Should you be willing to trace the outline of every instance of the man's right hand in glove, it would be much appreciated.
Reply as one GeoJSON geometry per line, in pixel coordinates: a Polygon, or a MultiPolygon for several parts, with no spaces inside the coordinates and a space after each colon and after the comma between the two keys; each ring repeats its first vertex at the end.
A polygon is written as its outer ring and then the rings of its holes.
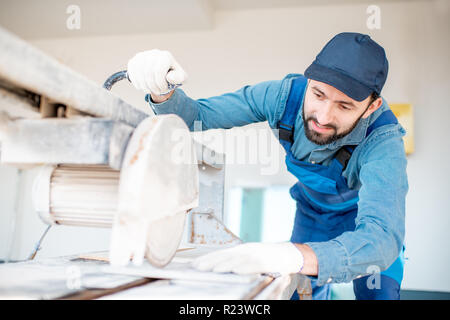
{"type": "Polygon", "coordinates": [[[151,94],[152,102],[159,103],[165,101],[170,98],[173,93],[173,89],[169,91],[169,84],[181,84],[187,79],[187,75],[169,51],[165,51],[154,49],[153,50],[145,51],[139,53],[129,60],[127,68],[128,77],[134,86],[138,89],[151,94]]]}

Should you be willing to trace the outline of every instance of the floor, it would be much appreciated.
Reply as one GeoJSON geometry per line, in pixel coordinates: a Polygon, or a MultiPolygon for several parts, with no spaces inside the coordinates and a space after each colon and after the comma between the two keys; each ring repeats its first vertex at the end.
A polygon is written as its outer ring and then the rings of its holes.
{"type": "MultiPolygon", "coordinates": [[[[450,292],[439,292],[429,291],[407,290],[401,290],[400,295],[400,300],[450,300],[450,292]]],[[[333,284],[332,289],[331,300],[354,300],[355,298],[353,291],[353,287],[351,283],[346,284],[333,284]]]]}

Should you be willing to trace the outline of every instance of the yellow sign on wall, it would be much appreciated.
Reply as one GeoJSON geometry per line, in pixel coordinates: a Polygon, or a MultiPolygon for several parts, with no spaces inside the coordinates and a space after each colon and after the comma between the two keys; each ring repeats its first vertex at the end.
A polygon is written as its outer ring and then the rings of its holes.
{"type": "Polygon", "coordinates": [[[389,104],[390,107],[394,114],[397,118],[399,122],[403,127],[406,131],[406,135],[403,138],[405,146],[405,150],[406,154],[411,154],[414,150],[414,122],[412,104],[389,104]]]}

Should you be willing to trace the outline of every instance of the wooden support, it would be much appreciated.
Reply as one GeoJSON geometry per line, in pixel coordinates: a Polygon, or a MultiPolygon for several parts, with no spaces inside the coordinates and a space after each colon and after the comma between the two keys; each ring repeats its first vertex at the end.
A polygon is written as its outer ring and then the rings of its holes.
{"type": "Polygon", "coordinates": [[[65,114],[65,117],[70,118],[74,118],[84,116],[91,116],[91,115],[85,112],[83,112],[77,109],[70,106],[67,106],[65,114]]]}
{"type": "Polygon", "coordinates": [[[23,96],[15,94],[10,91],[5,89],[0,86],[0,112],[6,112],[10,118],[27,118],[38,119],[42,117],[39,111],[39,107],[35,104],[35,105],[30,104],[30,101],[23,96]]]}
{"type": "Polygon", "coordinates": [[[114,169],[120,169],[123,156],[134,128],[122,123],[106,119],[85,117],[70,119],[48,118],[37,120],[23,119],[10,122],[8,133],[3,136],[1,158],[1,163],[14,165],[19,164],[39,164],[43,163],[54,164],[100,164],[107,165],[114,169]]]}
{"type": "Polygon", "coordinates": [[[67,295],[56,299],[57,300],[90,300],[97,299],[102,297],[120,292],[126,290],[144,285],[156,280],[157,279],[143,278],[134,281],[114,288],[106,289],[88,289],[78,292],[67,295]]]}
{"type": "Polygon", "coordinates": [[[134,128],[149,115],[135,108],[98,84],[75,72],[55,59],[46,55],[4,29],[0,28],[0,77],[10,84],[48,98],[56,103],[71,107],[95,116],[107,118],[125,123],[134,128]]]}
{"type": "Polygon", "coordinates": [[[53,101],[53,104],[50,99],[46,97],[41,97],[40,109],[41,117],[44,118],[52,118],[57,117],[57,114],[56,105],[53,101]]]}

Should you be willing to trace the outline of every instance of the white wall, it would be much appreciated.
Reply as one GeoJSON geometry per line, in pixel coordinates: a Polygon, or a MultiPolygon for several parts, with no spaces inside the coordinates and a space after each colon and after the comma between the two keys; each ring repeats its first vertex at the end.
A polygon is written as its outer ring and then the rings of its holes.
{"type": "MultiPolygon", "coordinates": [[[[450,278],[448,271],[450,252],[447,248],[450,239],[449,196],[450,147],[446,139],[449,134],[450,107],[447,96],[450,89],[448,74],[450,69],[449,48],[450,13],[446,1],[426,1],[391,3],[381,2],[381,30],[368,30],[366,26],[366,7],[374,1],[365,5],[311,6],[299,8],[234,11],[217,11],[212,30],[202,31],[103,37],[39,40],[32,43],[93,80],[102,83],[107,76],[126,67],[127,60],[139,51],[155,48],[170,50],[191,77],[183,89],[194,98],[205,97],[237,89],[244,85],[272,79],[279,79],[291,72],[303,72],[326,42],[338,32],[349,31],[368,33],[386,49],[390,64],[390,73],[383,94],[389,102],[408,102],[414,104],[416,151],[409,158],[408,170],[410,189],[407,199],[407,229],[406,240],[408,260],[406,266],[404,288],[411,289],[450,291],[450,278]]],[[[226,188],[242,184],[292,184],[295,180],[285,171],[281,149],[274,153],[272,161],[280,161],[278,174],[262,177],[259,165],[228,165],[227,170],[226,188]]],[[[72,227],[52,236],[57,245],[51,244],[50,233],[41,255],[61,254],[66,250],[85,249],[97,238],[98,247],[107,247],[108,233],[80,229],[78,238],[72,227]]],[[[43,228],[36,219],[31,219],[17,230],[17,241],[22,247],[15,247],[15,252],[27,253],[43,228]]],[[[127,83],[121,83],[112,90],[137,107],[144,108],[143,94],[136,91],[127,83]]],[[[0,201],[11,210],[11,199],[2,193],[0,201]]],[[[2,169],[0,173],[2,183],[11,172],[2,169]]],[[[260,129],[266,124],[251,125],[260,129]]],[[[211,143],[219,149],[219,144],[211,143]]],[[[2,241],[5,236],[2,230],[2,241]]]]}

